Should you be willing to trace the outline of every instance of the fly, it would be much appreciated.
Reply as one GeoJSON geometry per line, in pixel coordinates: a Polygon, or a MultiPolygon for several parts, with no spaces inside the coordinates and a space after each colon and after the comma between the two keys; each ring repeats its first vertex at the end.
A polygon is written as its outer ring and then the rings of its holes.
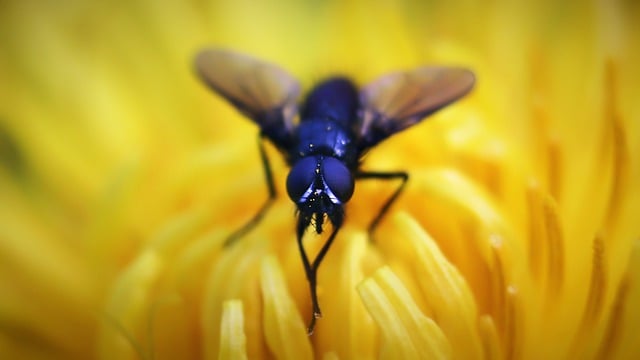
{"type": "Polygon", "coordinates": [[[405,171],[387,172],[365,171],[360,169],[360,161],[365,152],[392,135],[418,123],[426,117],[464,96],[474,87],[475,79],[473,72],[462,68],[444,67],[420,67],[410,71],[387,74],[358,90],[352,81],[343,77],[330,78],[315,86],[299,105],[300,86],[298,81],[278,66],[242,54],[220,49],[207,49],[200,52],[195,59],[196,72],[204,82],[260,128],[258,146],[269,194],[268,198],[252,219],[227,238],[224,246],[230,246],[258,224],[275,199],[276,193],[270,164],[262,142],[267,139],[277,148],[291,168],[286,181],[287,194],[297,207],[296,237],[306,276],[309,283],[313,314],[308,327],[309,335],[313,332],[317,318],[322,317],[316,291],[317,270],[343,223],[345,215],[344,207],[352,196],[356,180],[374,179],[385,180],[400,180],[401,184],[386,201],[368,227],[370,235],[406,185],[410,175],[405,171]],[[323,232],[326,222],[332,223],[332,231],[314,259],[309,258],[303,245],[303,236],[307,228],[312,227],[318,235],[323,232]]]}

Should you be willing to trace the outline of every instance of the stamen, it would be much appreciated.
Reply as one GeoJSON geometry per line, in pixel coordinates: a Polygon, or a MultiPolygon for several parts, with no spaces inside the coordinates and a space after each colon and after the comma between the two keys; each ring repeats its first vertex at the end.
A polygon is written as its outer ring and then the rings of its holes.
{"type": "Polygon", "coordinates": [[[589,291],[586,304],[584,310],[578,332],[575,337],[571,352],[571,357],[576,358],[584,358],[592,347],[585,347],[584,345],[591,342],[595,327],[597,326],[603,312],[605,304],[605,298],[607,291],[607,284],[604,240],[600,234],[594,238],[591,277],[589,291]]]}
{"type": "Polygon", "coordinates": [[[546,290],[548,294],[547,300],[551,303],[556,300],[564,280],[564,245],[560,221],[556,203],[551,196],[543,194],[536,182],[531,182],[527,189],[527,199],[529,211],[529,267],[535,283],[546,290]]]}
{"type": "Polygon", "coordinates": [[[638,354],[640,350],[640,345],[638,342],[638,334],[640,330],[640,312],[637,305],[640,301],[640,237],[633,242],[630,256],[627,265],[626,270],[623,276],[614,300],[613,306],[603,341],[600,347],[599,355],[595,358],[604,359],[608,358],[615,359],[628,357],[629,354],[638,354]]]}
{"type": "Polygon", "coordinates": [[[546,240],[545,244],[547,252],[546,261],[546,278],[547,282],[546,287],[549,296],[546,297],[548,304],[553,303],[558,297],[563,285],[565,273],[564,266],[564,243],[563,238],[557,205],[551,197],[547,196],[544,200],[544,212],[546,240]]]}
{"type": "Polygon", "coordinates": [[[628,272],[621,282],[617,289],[612,309],[610,313],[605,335],[600,346],[599,354],[596,358],[600,359],[613,358],[618,358],[610,356],[615,352],[616,347],[619,343],[623,327],[625,307],[631,305],[626,301],[628,295],[630,284],[629,276],[628,272]]]}
{"type": "Polygon", "coordinates": [[[604,302],[604,296],[606,292],[607,282],[605,271],[606,266],[605,259],[605,250],[604,239],[600,236],[595,237],[593,245],[593,253],[591,279],[587,304],[585,309],[583,321],[584,323],[583,329],[590,329],[594,324],[601,313],[604,302]]]}
{"type": "Polygon", "coordinates": [[[629,148],[622,119],[616,105],[617,100],[616,67],[613,59],[608,59],[605,66],[605,86],[604,91],[605,105],[604,121],[608,131],[605,131],[603,136],[611,136],[610,140],[612,144],[613,160],[611,191],[608,201],[607,210],[607,216],[605,220],[605,229],[610,229],[614,227],[616,222],[619,218],[618,214],[622,204],[625,200],[621,194],[628,194],[629,162],[629,148]]]}
{"type": "Polygon", "coordinates": [[[563,176],[562,171],[564,167],[561,148],[561,144],[557,138],[554,137],[547,140],[546,148],[547,156],[547,177],[549,193],[556,201],[560,201],[560,199],[562,188],[562,180],[563,176]]]}

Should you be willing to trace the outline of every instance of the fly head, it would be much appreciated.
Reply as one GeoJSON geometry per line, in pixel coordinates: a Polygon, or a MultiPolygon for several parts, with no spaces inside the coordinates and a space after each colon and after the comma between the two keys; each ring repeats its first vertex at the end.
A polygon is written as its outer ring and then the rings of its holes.
{"type": "Polygon", "coordinates": [[[344,205],[352,196],[354,189],[354,179],[352,174],[345,164],[336,158],[325,156],[308,156],[297,161],[292,167],[287,179],[287,192],[292,201],[296,203],[298,212],[298,231],[302,232],[313,223],[315,230],[318,234],[322,233],[325,215],[334,227],[341,226],[344,216],[344,205]]]}

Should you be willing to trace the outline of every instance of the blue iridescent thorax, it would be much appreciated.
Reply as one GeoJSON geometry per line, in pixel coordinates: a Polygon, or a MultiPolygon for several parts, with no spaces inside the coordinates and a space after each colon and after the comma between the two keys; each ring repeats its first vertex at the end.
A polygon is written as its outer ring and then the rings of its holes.
{"type": "Polygon", "coordinates": [[[357,165],[358,155],[353,144],[354,138],[352,125],[357,115],[358,103],[358,93],[353,83],[343,78],[333,78],[318,85],[308,96],[300,115],[301,121],[297,129],[297,136],[295,150],[291,152],[291,158],[294,162],[301,158],[312,155],[320,155],[331,156],[344,162],[348,167],[353,168],[357,165]]]}
{"type": "Polygon", "coordinates": [[[334,157],[349,163],[356,158],[351,159],[354,155],[351,150],[352,136],[347,128],[333,120],[329,119],[315,118],[317,119],[310,119],[300,124],[298,128],[298,141],[296,149],[296,154],[300,157],[304,157],[312,155],[324,155],[334,157]]]}

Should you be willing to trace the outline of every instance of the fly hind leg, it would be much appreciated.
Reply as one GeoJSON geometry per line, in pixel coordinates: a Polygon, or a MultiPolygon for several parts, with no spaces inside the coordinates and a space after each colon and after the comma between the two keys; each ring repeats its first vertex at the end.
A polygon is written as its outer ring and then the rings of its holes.
{"type": "Polygon", "coordinates": [[[370,224],[368,228],[368,232],[370,241],[373,241],[373,234],[380,222],[388,211],[390,207],[397,199],[403,190],[409,178],[408,173],[404,171],[390,172],[379,172],[361,171],[356,173],[356,180],[362,180],[373,179],[389,181],[390,180],[400,179],[401,183],[391,196],[386,200],[376,216],[370,224]]]}

